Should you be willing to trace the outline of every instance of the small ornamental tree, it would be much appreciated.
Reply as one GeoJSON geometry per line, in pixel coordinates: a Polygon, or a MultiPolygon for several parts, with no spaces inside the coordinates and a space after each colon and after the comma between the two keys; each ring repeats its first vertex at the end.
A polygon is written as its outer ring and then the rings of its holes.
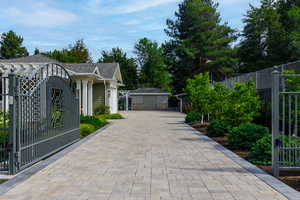
{"type": "Polygon", "coordinates": [[[211,118],[217,120],[221,120],[223,119],[225,114],[228,109],[229,105],[230,90],[224,87],[225,86],[220,83],[216,82],[215,81],[213,90],[211,90],[210,99],[210,108],[211,118]]]}
{"type": "Polygon", "coordinates": [[[203,124],[204,120],[204,117],[209,115],[210,111],[210,94],[211,90],[210,85],[209,75],[208,73],[204,73],[204,74],[195,75],[193,79],[188,79],[186,89],[185,87],[185,91],[188,95],[191,102],[192,102],[194,111],[201,113],[202,117],[201,121],[203,124]]]}
{"type": "Polygon", "coordinates": [[[259,115],[259,111],[261,108],[261,100],[260,100],[255,87],[255,83],[251,80],[245,83],[241,83],[239,82],[235,83],[234,90],[230,92],[228,106],[222,117],[225,121],[229,122],[232,126],[236,126],[242,123],[252,122],[254,118],[255,117],[259,115]]]}

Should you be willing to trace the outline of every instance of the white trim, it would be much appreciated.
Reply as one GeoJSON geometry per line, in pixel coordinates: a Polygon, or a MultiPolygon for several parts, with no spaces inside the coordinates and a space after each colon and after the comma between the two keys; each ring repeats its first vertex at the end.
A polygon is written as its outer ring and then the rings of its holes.
{"type": "Polygon", "coordinates": [[[116,80],[118,83],[118,79],[119,78],[122,85],[123,83],[123,81],[120,68],[120,66],[117,62],[117,68],[114,73],[113,76],[114,77],[115,77],[117,72],[119,77],[118,78],[112,79],[112,80],[116,80]]]}

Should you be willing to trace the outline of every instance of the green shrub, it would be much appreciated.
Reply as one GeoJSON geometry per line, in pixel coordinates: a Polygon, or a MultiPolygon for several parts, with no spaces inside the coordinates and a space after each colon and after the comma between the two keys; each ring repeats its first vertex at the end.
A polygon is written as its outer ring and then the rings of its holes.
{"type": "Polygon", "coordinates": [[[221,119],[226,121],[230,123],[231,126],[237,126],[243,123],[249,123],[253,121],[255,117],[259,115],[259,113],[262,104],[260,98],[257,93],[257,89],[254,87],[255,83],[251,80],[245,83],[241,83],[239,82],[235,83],[234,89],[231,91],[228,97],[227,105],[223,105],[225,110],[220,118],[221,119]]]}
{"type": "Polygon", "coordinates": [[[89,124],[80,124],[80,137],[83,138],[89,135],[95,131],[96,129],[93,125],[89,124]]]}
{"type": "Polygon", "coordinates": [[[265,136],[260,139],[252,146],[251,151],[248,157],[248,160],[253,163],[255,164],[264,165],[269,165],[271,164],[272,156],[272,135],[270,134],[266,134],[265,136]]]}
{"type": "MultiPolygon", "coordinates": [[[[272,136],[271,134],[267,134],[262,138],[260,139],[252,146],[251,151],[248,157],[249,161],[255,164],[262,165],[268,165],[272,164],[272,136]]],[[[300,139],[296,137],[292,136],[289,140],[289,136],[283,135],[279,136],[279,137],[285,146],[294,145],[299,145],[300,143],[300,139]]],[[[281,155],[283,156],[287,158],[288,158],[289,151],[285,151],[285,155],[281,155]]],[[[288,164],[292,165],[295,163],[290,163],[288,164]]],[[[290,161],[286,161],[287,163],[290,161]]]]}
{"type": "Polygon", "coordinates": [[[109,114],[110,113],[110,109],[109,106],[103,105],[99,105],[101,106],[97,106],[94,110],[94,114],[96,115],[109,114]]]}
{"type": "Polygon", "coordinates": [[[229,133],[231,127],[230,126],[227,122],[219,120],[212,120],[214,121],[210,122],[209,126],[207,128],[208,135],[212,137],[220,137],[225,136],[225,134],[229,133]]]}
{"type": "Polygon", "coordinates": [[[81,115],[80,118],[80,123],[89,124],[93,125],[96,129],[98,129],[104,126],[108,123],[105,119],[101,120],[94,116],[85,116],[81,115]]]}
{"type": "Polygon", "coordinates": [[[112,120],[117,119],[124,119],[124,118],[121,114],[117,113],[118,114],[107,114],[97,115],[96,117],[100,120],[104,120],[108,119],[112,120]]]}
{"type": "Polygon", "coordinates": [[[124,119],[124,118],[121,114],[117,113],[116,114],[112,114],[108,115],[106,119],[124,119]]]}
{"type": "Polygon", "coordinates": [[[232,130],[227,134],[228,138],[228,144],[229,148],[236,150],[250,150],[253,145],[260,139],[270,132],[269,131],[266,127],[250,123],[244,123],[246,124],[241,124],[240,126],[232,128],[232,130]]]}
{"type": "Polygon", "coordinates": [[[198,112],[189,112],[186,116],[185,121],[186,123],[190,123],[199,122],[201,119],[201,114],[198,112]]]}

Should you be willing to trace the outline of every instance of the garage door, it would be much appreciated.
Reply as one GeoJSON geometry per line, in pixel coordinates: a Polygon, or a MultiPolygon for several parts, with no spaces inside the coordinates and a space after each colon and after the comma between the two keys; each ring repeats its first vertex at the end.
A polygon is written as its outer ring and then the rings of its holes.
{"type": "Polygon", "coordinates": [[[142,110],[155,110],[157,109],[156,100],[156,96],[144,96],[143,99],[144,100],[142,106],[142,110]]]}

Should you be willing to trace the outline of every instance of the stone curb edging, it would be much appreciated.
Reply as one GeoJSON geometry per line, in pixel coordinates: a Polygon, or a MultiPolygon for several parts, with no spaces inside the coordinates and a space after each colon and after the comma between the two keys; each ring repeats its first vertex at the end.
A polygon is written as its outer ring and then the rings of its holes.
{"type": "Polygon", "coordinates": [[[2,184],[0,184],[0,195],[4,194],[29,178],[49,165],[53,163],[74,150],[92,138],[102,133],[102,132],[113,124],[113,122],[110,122],[110,123],[94,132],[94,133],[74,143],[62,150],[54,154],[46,159],[41,161],[30,167],[29,168],[22,171],[9,180],[2,184]]]}
{"type": "Polygon", "coordinates": [[[208,139],[207,142],[210,143],[215,146],[215,148],[219,150],[236,163],[251,173],[280,193],[286,197],[290,200],[299,200],[300,198],[300,192],[299,192],[282,182],[276,178],[266,173],[266,172],[247,161],[239,156],[233,152],[227,149],[223,146],[210,138],[199,131],[192,127],[188,124],[186,124],[189,128],[193,130],[193,133],[197,135],[206,139],[208,139]]]}

